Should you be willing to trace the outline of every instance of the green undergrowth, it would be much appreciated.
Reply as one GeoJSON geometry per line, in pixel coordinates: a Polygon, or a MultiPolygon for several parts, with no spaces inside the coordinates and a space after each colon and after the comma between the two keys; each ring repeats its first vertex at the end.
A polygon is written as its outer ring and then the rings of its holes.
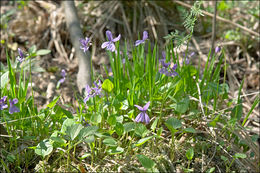
{"type": "MultiPolygon", "coordinates": [[[[253,109],[259,104],[259,96],[255,101],[250,111],[244,116],[243,111],[243,99],[241,95],[242,83],[239,89],[237,98],[228,98],[229,88],[226,78],[227,63],[224,47],[219,53],[209,49],[207,62],[204,68],[191,64],[191,57],[179,55],[171,41],[164,49],[166,57],[164,62],[170,62],[171,69],[174,63],[178,65],[175,71],[178,75],[167,76],[159,71],[163,68],[159,60],[163,58],[156,44],[152,47],[148,39],[143,45],[128,47],[127,43],[123,48],[116,42],[117,53],[108,51],[113,76],[109,74],[109,69],[105,66],[106,76],[97,75],[92,77],[95,82],[101,81],[101,92],[99,96],[90,97],[85,103],[84,96],[75,96],[78,102],[79,107],[61,105],[60,96],[56,96],[46,107],[39,110],[34,102],[31,73],[38,68],[34,66],[34,56],[48,54],[47,50],[36,50],[34,46],[28,50],[27,58],[21,63],[8,55],[6,51],[7,66],[1,64],[1,98],[6,95],[8,108],[1,110],[0,122],[1,126],[1,134],[5,131],[5,135],[1,135],[1,143],[0,169],[6,172],[28,172],[32,171],[43,172],[83,172],[118,171],[127,172],[131,171],[146,172],[233,172],[259,171],[259,152],[255,142],[258,136],[248,136],[244,126],[253,109]],[[135,122],[136,118],[140,112],[135,105],[143,106],[150,101],[150,105],[146,113],[150,119],[149,123],[135,122]],[[14,97],[18,99],[17,107],[19,112],[10,113],[11,101],[14,97]],[[74,112],[69,111],[68,107],[73,107],[74,112]]],[[[189,41],[190,37],[184,37],[185,41],[189,41]]],[[[192,26],[188,25],[190,29],[192,35],[192,26]]],[[[175,37],[174,32],[170,37],[175,37]]],[[[186,55],[191,53],[186,50],[186,55]]],[[[59,87],[62,91],[62,83],[59,87]]]]}

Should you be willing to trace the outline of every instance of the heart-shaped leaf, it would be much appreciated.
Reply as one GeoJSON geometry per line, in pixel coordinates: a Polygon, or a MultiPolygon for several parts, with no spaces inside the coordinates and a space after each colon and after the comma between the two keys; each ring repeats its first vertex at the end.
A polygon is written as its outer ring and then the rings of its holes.
{"type": "Polygon", "coordinates": [[[117,141],[113,138],[107,138],[103,140],[103,143],[108,146],[113,146],[111,147],[117,146],[117,141]]]}
{"type": "Polygon", "coordinates": [[[69,127],[70,127],[74,124],[76,123],[74,119],[67,118],[67,119],[63,122],[61,130],[62,133],[66,133],[66,132],[68,128],[69,127]]]}
{"type": "Polygon", "coordinates": [[[69,139],[74,140],[78,135],[83,127],[81,124],[75,124],[69,127],[68,128],[66,132],[66,134],[71,138],[69,139]]]}
{"type": "Polygon", "coordinates": [[[152,169],[153,168],[155,164],[154,161],[147,157],[143,155],[137,155],[137,157],[139,161],[142,165],[144,168],[148,169],[152,169]]]}
{"type": "Polygon", "coordinates": [[[106,91],[107,92],[111,92],[113,90],[114,86],[112,82],[108,79],[107,79],[103,82],[102,87],[102,89],[106,91]]]}
{"type": "Polygon", "coordinates": [[[116,147],[118,148],[112,148],[108,150],[108,152],[110,155],[123,153],[124,151],[124,149],[120,147],[116,147]]]}
{"type": "Polygon", "coordinates": [[[168,129],[172,131],[170,132],[175,132],[176,130],[177,129],[181,127],[182,127],[181,121],[175,118],[172,117],[168,119],[165,123],[168,129]]]}
{"type": "Polygon", "coordinates": [[[44,139],[46,140],[41,141],[37,146],[35,149],[35,153],[43,157],[44,157],[48,155],[53,151],[53,147],[50,142],[49,139],[44,139]]]}
{"type": "Polygon", "coordinates": [[[97,126],[90,126],[86,127],[82,129],[81,130],[79,136],[80,139],[82,139],[88,136],[93,135],[97,132],[98,128],[97,126]]]}

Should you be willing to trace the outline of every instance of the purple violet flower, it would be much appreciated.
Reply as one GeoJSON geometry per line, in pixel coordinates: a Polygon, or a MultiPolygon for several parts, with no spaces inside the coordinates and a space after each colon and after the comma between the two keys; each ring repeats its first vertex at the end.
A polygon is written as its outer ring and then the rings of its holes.
{"type": "Polygon", "coordinates": [[[219,53],[221,51],[221,47],[217,46],[215,49],[215,53],[219,53]]]}
{"type": "Polygon", "coordinates": [[[102,87],[101,82],[99,79],[98,85],[96,82],[93,82],[95,86],[96,87],[91,88],[94,90],[94,96],[99,95],[101,96],[102,87]]]}
{"type": "Polygon", "coordinates": [[[101,46],[102,49],[106,48],[106,50],[108,50],[112,52],[114,52],[116,48],[115,47],[114,41],[115,42],[120,41],[118,40],[122,37],[121,36],[119,33],[118,37],[117,37],[113,39],[111,31],[107,30],[106,33],[106,35],[108,39],[108,41],[103,43],[101,46]]]}
{"type": "Polygon", "coordinates": [[[9,107],[8,106],[6,103],[5,104],[7,96],[3,96],[0,100],[0,110],[2,110],[9,107]]]}
{"type": "Polygon", "coordinates": [[[81,48],[85,54],[86,51],[88,51],[90,44],[91,46],[90,39],[91,38],[85,37],[87,38],[83,39],[82,38],[79,40],[82,46],[80,46],[80,50],[81,48]]]}
{"type": "Polygon", "coordinates": [[[168,66],[169,67],[171,63],[170,62],[166,63],[165,64],[166,59],[166,55],[164,51],[162,53],[163,59],[158,60],[161,62],[162,66],[162,67],[159,71],[159,73],[165,74],[167,76],[171,76],[171,74],[168,70],[168,66]]]}
{"type": "Polygon", "coordinates": [[[168,68],[169,67],[171,63],[170,62],[166,63],[164,62],[166,61],[161,61],[162,64],[164,68],[168,68]]]}
{"type": "Polygon", "coordinates": [[[91,96],[92,98],[91,92],[92,90],[89,85],[86,85],[85,89],[86,97],[84,99],[84,103],[86,103],[88,101],[91,96]]]}
{"type": "Polygon", "coordinates": [[[101,82],[100,79],[98,84],[95,82],[93,82],[95,86],[96,87],[92,87],[92,89],[88,84],[85,88],[85,95],[86,95],[84,99],[84,103],[86,104],[86,103],[89,99],[89,98],[97,96],[97,95],[102,96],[102,92],[101,94],[102,88],[101,82]]]}
{"type": "Polygon", "coordinates": [[[146,31],[143,32],[143,36],[142,40],[138,40],[135,42],[135,46],[139,46],[138,45],[146,42],[144,41],[148,39],[148,32],[146,31]]]}
{"type": "Polygon", "coordinates": [[[18,51],[19,57],[18,55],[17,59],[20,63],[24,61],[25,57],[24,59],[24,55],[21,49],[19,48],[18,47],[18,51]]]}
{"type": "Polygon", "coordinates": [[[140,113],[139,113],[135,119],[135,122],[145,122],[143,123],[148,124],[150,121],[150,119],[147,113],[145,112],[147,111],[150,104],[150,100],[144,107],[142,107],[138,105],[133,105],[136,107],[142,112],[140,113]]]}
{"type": "Polygon", "coordinates": [[[161,65],[165,68],[168,68],[170,64],[170,62],[166,63],[165,64],[166,59],[166,55],[164,51],[162,53],[163,59],[158,60],[163,64],[161,65]]]}
{"type": "Polygon", "coordinates": [[[18,108],[14,105],[18,103],[18,99],[16,98],[12,99],[14,100],[9,99],[10,106],[9,111],[10,114],[12,114],[16,112],[20,112],[19,108],[18,108]]]}
{"type": "Polygon", "coordinates": [[[173,64],[175,65],[169,70],[171,70],[170,75],[171,76],[178,76],[176,75],[180,76],[179,75],[175,70],[176,70],[178,65],[177,64],[173,64]]]}
{"type": "Polygon", "coordinates": [[[65,79],[66,75],[66,72],[63,68],[61,71],[62,80],[61,78],[59,81],[60,84],[64,82],[66,78],[65,79]]]}

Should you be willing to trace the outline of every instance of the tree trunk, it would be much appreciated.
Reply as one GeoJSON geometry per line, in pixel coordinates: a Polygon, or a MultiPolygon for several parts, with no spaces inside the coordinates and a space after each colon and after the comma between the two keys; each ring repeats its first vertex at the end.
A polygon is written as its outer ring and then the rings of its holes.
{"type": "Polygon", "coordinates": [[[77,11],[75,4],[73,0],[69,1],[63,1],[63,4],[65,15],[67,27],[69,31],[70,35],[70,37],[73,47],[75,48],[76,56],[78,59],[78,65],[79,63],[77,78],[77,85],[80,92],[82,94],[83,90],[87,84],[90,86],[92,85],[91,78],[91,56],[88,50],[85,54],[80,48],[80,41],[79,43],[80,38],[84,38],[82,31],[80,27],[80,23],[78,18],[77,11]]]}

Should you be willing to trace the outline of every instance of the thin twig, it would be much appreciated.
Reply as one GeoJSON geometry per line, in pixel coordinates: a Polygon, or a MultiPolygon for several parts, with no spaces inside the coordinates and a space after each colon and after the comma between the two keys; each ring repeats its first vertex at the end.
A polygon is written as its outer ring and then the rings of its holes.
{"type": "MultiPolygon", "coordinates": [[[[220,21],[228,23],[237,27],[245,31],[258,37],[260,37],[260,34],[247,28],[243,26],[238,24],[226,19],[219,16],[216,16],[216,19],[220,21]]],[[[192,6],[186,3],[180,1],[174,0],[172,1],[174,2],[185,7],[189,8],[193,7],[192,6]]],[[[210,13],[203,10],[201,10],[203,14],[208,15],[206,16],[214,17],[214,15],[210,13]]]]}
{"type": "Polygon", "coordinates": [[[199,101],[201,108],[204,118],[204,120],[208,121],[207,120],[207,118],[205,114],[202,101],[201,96],[200,88],[198,83],[196,81],[196,83],[198,90],[199,101]]]}
{"type": "Polygon", "coordinates": [[[212,22],[212,36],[211,51],[211,58],[213,55],[213,53],[212,53],[214,49],[215,45],[216,30],[216,21],[217,7],[217,0],[215,0],[214,5],[214,16],[212,22]]]}

